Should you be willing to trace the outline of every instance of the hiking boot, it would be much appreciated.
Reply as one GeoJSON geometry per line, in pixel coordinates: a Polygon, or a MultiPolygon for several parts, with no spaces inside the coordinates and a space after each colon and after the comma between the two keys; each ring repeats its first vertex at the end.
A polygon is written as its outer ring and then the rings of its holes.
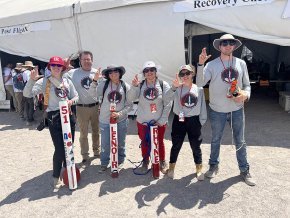
{"type": "Polygon", "coordinates": [[[204,179],[204,174],[202,172],[202,164],[196,164],[196,174],[197,178],[199,181],[203,181],[204,179]]]}
{"type": "Polygon", "coordinates": [[[214,178],[215,176],[216,175],[217,175],[219,169],[218,164],[214,165],[210,165],[210,166],[209,170],[205,173],[205,176],[208,178],[214,178]]]}
{"type": "Polygon", "coordinates": [[[101,167],[98,172],[101,174],[105,172],[107,169],[108,168],[107,165],[101,165],[101,167]]]}
{"type": "Polygon", "coordinates": [[[62,183],[60,179],[58,178],[53,177],[53,185],[54,189],[59,189],[62,185],[62,183]]]}
{"type": "Polygon", "coordinates": [[[241,172],[240,174],[242,178],[245,182],[247,185],[251,186],[255,186],[256,184],[254,180],[250,174],[249,170],[244,171],[246,172],[241,172]]]}
{"type": "Polygon", "coordinates": [[[174,174],[175,164],[177,163],[169,163],[169,169],[167,171],[167,175],[168,177],[173,179],[174,178],[174,174]]]}
{"type": "Polygon", "coordinates": [[[165,160],[161,161],[160,162],[160,171],[164,174],[166,174],[168,169],[168,166],[165,160]]]}

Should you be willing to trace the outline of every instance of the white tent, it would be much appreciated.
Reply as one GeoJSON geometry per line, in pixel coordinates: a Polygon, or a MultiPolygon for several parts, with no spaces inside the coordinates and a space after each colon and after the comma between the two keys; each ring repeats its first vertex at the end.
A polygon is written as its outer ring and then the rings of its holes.
{"type": "Polygon", "coordinates": [[[147,60],[152,60],[161,66],[160,77],[164,79],[171,80],[179,66],[185,63],[184,42],[184,23],[186,19],[220,31],[227,32],[243,37],[284,46],[290,46],[290,21],[281,17],[286,4],[286,0],[275,0],[269,4],[244,6],[240,7],[229,7],[213,10],[207,10],[191,12],[175,13],[172,8],[180,2],[171,0],[89,0],[25,0],[21,1],[11,0],[1,0],[0,5],[0,50],[13,54],[32,57],[46,61],[53,55],[68,56],[81,50],[91,50],[94,55],[94,66],[105,67],[112,63],[124,65],[127,70],[124,79],[131,80],[134,74],[139,73],[143,63],[147,60]]]}

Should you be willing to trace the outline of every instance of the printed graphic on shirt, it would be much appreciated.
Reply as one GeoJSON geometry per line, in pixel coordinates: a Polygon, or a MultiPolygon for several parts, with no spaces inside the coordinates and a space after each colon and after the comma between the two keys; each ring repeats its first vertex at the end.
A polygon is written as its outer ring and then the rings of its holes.
{"type": "Polygon", "coordinates": [[[232,68],[228,68],[226,69],[221,73],[221,77],[222,81],[226,82],[227,83],[232,83],[233,81],[238,79],[239,75],[238,71],[232,68]]]}
{"type": "Polygon", "coordinates": [[[57,97],[62,98],[67,98],[68,94],[69,91],[67,87],[57,88],[55,86],[55,93],[57,97]]]}
{"type": "Polygon", "coordinates": [[[121,102],[122,98],[122,96],[120,92],[115,90],[113,91],[111,91],[108,95],[108,100],[110,103],[114,103],[117,104],[121,102]]]}
{"type": "Polygon", "coordinates": [[[92,84],[92,79],[89,77],[84,77],[81,81],[81,86],[86,89],[89,89],[91,82],[92,84]]]}
{"type": "Polygon", "coordinates": [[[145,98],[152,101],[156,99],[157,98],[159,94],[158,89],[154,88],[147,88],[145,89],[143,94],[145,98]]]}
{"type": "Polygon", "coordinates": [[[198,99],[194,94],[190,93],[186,94],[182,97],[181,102],[182,106],[184,106],[188,108],[191,108],[197,105],[198,99]]]}

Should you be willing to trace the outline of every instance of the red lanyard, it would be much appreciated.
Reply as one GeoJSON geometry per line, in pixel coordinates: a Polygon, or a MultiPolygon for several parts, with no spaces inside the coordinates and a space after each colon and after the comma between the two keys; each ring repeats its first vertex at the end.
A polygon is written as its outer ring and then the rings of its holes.
{"type": "MultiPolygon", "coordinates": [[[[182,85],[180,93],[180,104],[183,109],[182,101],[182,97],[183,85],[182,85]]],[[[190,91],[192,87],[193,84],[191,84],[191,85],[188,92],[187,93],[187,94],[191,92],[190,91]]]]}
{"type": "MultiPolygon", "coordinates": [[[[224,68],[224,70],[226,70],[225,66],[220,56],[220,60],[224,68]]],[[[233,59],[232,57],[232,62],[230,66],[229,67],[231,71],[232,69],[233,63],[233,59]]]]}

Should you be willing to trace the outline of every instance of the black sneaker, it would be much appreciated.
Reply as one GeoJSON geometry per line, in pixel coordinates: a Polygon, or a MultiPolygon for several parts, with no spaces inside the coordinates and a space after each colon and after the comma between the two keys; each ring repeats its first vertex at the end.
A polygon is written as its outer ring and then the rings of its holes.
{"type": "Polygon", "coordinates": [[[241,172],[240,174],[243,179],[247,185],[251,186],[255,186],[256,184],[254,180],[251,175],[250,176],[249,170],[244,171],[246,172],[241,172]]]}
{"type": "Polygon", "coordinates": [[[219,169],[218,164],[214,165],[210,165],[210,166],[209,170],[205,173],[205,176],[208,178],[214,178],[215,176],[216,175],[217,175],[219,169]]]}

